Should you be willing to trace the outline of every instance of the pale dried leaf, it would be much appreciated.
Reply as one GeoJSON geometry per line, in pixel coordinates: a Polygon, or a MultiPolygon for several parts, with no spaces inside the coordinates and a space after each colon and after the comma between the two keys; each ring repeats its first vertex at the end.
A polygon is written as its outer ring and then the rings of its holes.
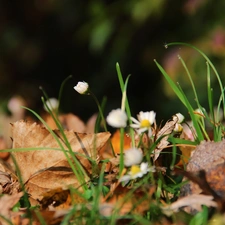
{"type": "Polygon", "coordinates": [[[85,132],[88,133],[94,133],[95,127],[96,122],[98,114],[97,116],[97,114],[93,114],[88,120],[86,124],[86,128],[85,132]]]}
{"type": "MultiPolygon", "coordinates": [[[[65,188],[69,185],[73,185],[75,188],[79,186],[77,179],[72,171],[68,162],[63,152],[61,151],[45,149],[47,150],[23,151],[14,151],[13,154],[17,162],[24,182],[25,182],[28,193],[32,195],[32,198],[41,200],[42,194],[43,193],[49,190],[60,187],[65,188]]],[[[18,121],[12,125],[13,143],[13,148],[18,148],[41,147],[47,148],[60,149],[60,146],[47,129],[35,123],[31,123],[22,121],[18,121]]],[[[111,134],[107,132],[95,134],[82,134],[71,131],[64,131],[73,151],[74,152],[86,155],[97,161],[99,157],[98,153],[102,147],[103,148],[111,134]]],[[[87,158],[83,156],[77,156],[77,157],[86,170],[91,173],[91,164],[87,158]]],[[[58,130],[53,131],[59,138],[60,142],[66,150],[67,148],[64,143],[62,135],[58,130]]]]}
{"type": "MultiPolygon", "coordinates": [[[[12,207],[16,204],[23,195],[23,193],[21,192],[13,195],[6,195],[6,194],[1,197],[0,200],[0,210],[1,216],[3,216],[8,219],[10,219],[11,215],[11,211],[12,207]]],[[[0,222],[4,225],[4,224],[8,224],[7,222],[0,217],[0,222]]]]}
{"type": "Polygon", "coordinates": [[[168,206],[164,207],[162,207],[162,209],[166,215],[170,216],[175,212],[179,211],[181,207],[190,207],[195,210],[200,211],[201,211],[203,205],[210,207],[217,207],[217,204],[214,200],[213,202],[213,197],[208,195],[195,194],[181,198],[175,202],[168,206]]]}
{"type": "Polygon", "coordinates": [[[163,127],[157,134],[157,136],[156,140],[158,140],[160,137],[161,139],[158,144],[155,150],[154,151],[154,161],[156,161],[159,156],[160,152],[169,144],[168,139],[168,137],[173,131],[177,122],[178,122],[178,118],[177,116],[173,116],[172,120],[168,121],[163,127]]]}

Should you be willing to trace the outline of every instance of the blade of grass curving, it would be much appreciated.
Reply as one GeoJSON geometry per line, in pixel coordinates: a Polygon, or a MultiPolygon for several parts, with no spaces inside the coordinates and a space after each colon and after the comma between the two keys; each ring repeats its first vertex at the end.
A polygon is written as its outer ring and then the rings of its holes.
{"type": "Polygon", "coordinates": [[[62,83],[60,87],[58,98],[59,104],[57,111],[56,112],[57,117],[58,116],[59,110],[58,110],[60,105],[63,91],[65,85],[68,80],[72,78],[72,75],[69,75],[62,83]]]}
{"type": "MultiPolygon", "coordinates": [[[[215,67],[211,61],[201,50],[194,46],[193,45],[181,42],[173,42],[168,44],[167,43],[167,47],[175,45],[181,45],[189,47],[195,50],[201,54],[199,55],[202,55],[206,60],[214,72],[216,76],[220,87],[222,99],[223,107],[224,118],[225,116],[225,98],[223,88],[224,90],[222,82],[218,73],[215,67]]],[[[219,113],[218,111],[217,113],[219,113]]]]}
{"type": "Polygon", "coordinates": [[[154,61],[161,72],[171,87],[172,89],[184,105],[185,105],[187,108],[186,103],[184,99],[184,97],[180,90],[174,82],[170,77],[159,63],[155,60],[154,61]]]}
{"type": "Polygon", "coordinates": [[[202,134],[201,130],[194,114],[194,111],[192,107],[184,93],[180,86],[175,84],[174,82],[162,67],[156,60],[154,60],[157,66],[164,76],[171,87],[172,89],[178,97],[188,110],[190,114],[191,118],[193,122],[193,124],[196,130],[197,136],[199,140],[199,141],[204,140],[204,138],[202,134]]]}
{"type": "Polygon", "coordinates": [[[54,114],[50,109],[46,103],[43,97],[41,98],[43,103],[48,110],[49,113],[53,119],[59,130],[62,135],[64,141],[74,162],[75,162],[76,166],[81,173],[81,176],[86,174],[85,170],[84,170],[82,165],[80,163],[75,156],[70,144],[66,136],[63,128],[57,116],[57,115],[54,114]]]}
{"type": "Polygon", "coordinates": [[[96,211],[97,213],[99,208],[100,202],[100,201],[103,191],[104,176],[105,166],[106,168],[106,163],[104,162],[101,169],[99,176],[98,183],[95,190],[95,193],[92,206],[92,211],[91,215],[94,220],[96,217],[96,211]]]}
{"type": "Polygon", "coordinates": [[[41,225],[47,225],[46,221],[45,220],[39,210],[34,210],[35,213],[41,225]]]}
{"type": "MultiPolygon", "coordinates": [[[[97,117],[95,125],[94,132],[97,133],[99,132],[102,119],[100,112],[97,117]]],[[[104,96],[102,101],[100,105],[100,106],[102,113],[104,113],[105,105],[106,107],[107,97],[104,96]]]]}
{"type": "Polygon", "coordinates": [[[179,84],[178,83],[178,87],[180,91],[180,92],[183,96],[183,98],[185,102],[185,104],[184,104],[187,108],[190,115],[191,119],[193,123],[193,125],[195,129],[197,135],[198,141],[199,142],[204,140],[204,137],[201,130],[200,126],[198,122],[195,113],[194,115],[194,111],[191,105],[188,100],[179,84]]]}
{"type": "Polygon", "coordinates": [[[23,199],[24,205],[27,209],[28,210],[27,212],[28,216],[31,216],[30,208],[30,204],[28,194],[26,191],[26,190],[23,179],[22,178],[22,177],[19,167],[15,158],[11,153],[11,157],[16,170],[16,175],[17,173],[18,180],[20,184],[21,189],[23,193],[23,199]]]}
{"type": "Polygon", "coordinates": [[[200,104],[198,98],[198,97],[194,83],[189,71],[186,65],[186,64],[182,58],[182,57],[178,55],[178,59],[182,62],[181,63],[185,70],[190,81],[193,91],[195,98],[198,108],[200,108],[200,104]]]}
{"type": "MultiPolygon", "coordinates": [[[[70,165],[72,170],[77,178],[80,184],[84,184],[85,182],[85,181],[84,177],[88,177],[85,171],[83,171],[83,168],[80,164],[79,162],[74,155],[74,154],[71,153],[71,151],[73,152],[70,146],[69,152],[75,163],[77,167],[77,170],[68,155],[67,151],[65,149],[57,136],[51,129],[45,121],[34,111],[28,108],[23,106],[22,108],[23,108],[31,112],[32,113],[43,123],[50,133],[54,138],[57,142],[60,147],[64,153],[65,156],[68,161],[69,165],[70,165]],[[82,168],[80,168],[81,166],[82,168]]],[[[85,191],[87,189],[86,185],[82,185],[82,187],[85,191]]]]}
{"type": "Polygon", "coordinates": [[[213,95],[213,89],[211,87],[211,76],[209,64],[210,63],[206,62],[207,70],[207,88],[208,100],[209,108],[213,123],[215,124],[216,123],[214,113],[213,95]]]}
{"type": "MultiPolygon", "coordinates": [[[[116,69],[120,85],[120,87],[123,94],[125,84],[124,83],[123,77],[120,69],[119,63],[116,63],[116,69]]],[[[126,96],[125,105],[125,106],[128,118],[129,125],[132,124],[131,117],[131,113],[128,99],[126,96]]],[[[134,131],[133,129],[129,129],[130,136],[131,138],[133,148],[135,146],[134,131]]]]}
{"type": "MultiPolygon", "coordinates": [[[[4,224],[12,225],[16,225],[13,223],[12,222],[12,221],[6,217],[0,214],[0,218],[1,218],[5,221],[4,224]]],[[[2,223],[1,222],[1,224],[2,224],[2,223]]]]}

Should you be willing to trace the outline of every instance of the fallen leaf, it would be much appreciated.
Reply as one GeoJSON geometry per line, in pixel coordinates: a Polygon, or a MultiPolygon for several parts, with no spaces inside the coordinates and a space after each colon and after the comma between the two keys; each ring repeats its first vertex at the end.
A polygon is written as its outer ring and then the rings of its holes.
{"type": "MultiPolygon", "coordinates": [[[[218,195],[223,196],[225,197],[225,140],[218,142],[209,141],[205,141],[201,142],[201,144],[197,146],[192,155],[187,165],[187,172],[191,172],[192,173],[197,172],[201,170],[204,170],[206,174],[206,179],[210,186],[218,195]]],[[[190,193],[194,193],[196,194],[201,193],[201,189],[199,189],[199,185],[196,184],[192,182],[191,181],[189,185],[190,187],[190,193]]]]}
{"type": "Polygon", "coordinates": [[[169,135],[173,132],[174,129],[177,122],[178,122],[178,118],[177,116],[173,116],[171,121],[170,119],[159,131],[156,135],[156,141],[159,140],[159,143],[157,145],[155,150],[154,151],[154,161],[156,161],[159,156],[160,152],[166,147],[167,147],[169,143],[168,140],[169,135]]]}
{"type": "Polygon", "coordinates": [[[129,195],[129,189],[120,185],[118,186],[117,186],[111,198],[107,199],[105,202],[105,198],[102,198],[102,201],[99,207],[100,207],[100,214],[104,216],[110,216],[114,213],[118,214],[119,215],[124,215],[130,213],[141,215],[146,211],[149,209],[150,203],[152,200],[152,195],[154,194],[155,190],[155,186],[151,185],[147,185],[135,190],[132,194],[133,195],[129,195]]]}
{"type": "MultiPolygon", "coordinates": [[[[59,188],[66,189],[70,185],[76,188],[80,185],[75,175],[72,171],[64,153],[61,151],[46,149],[48,148],[57,149],[61,149],[57,142],[48,130],[44,127],[35,123],[31,123],[23,121],[18,121],[12,125],[13,148],[16,150],[12,153],[16,160],[23,180],[26,188],[31,197],[36,200],[41,200],[43,197],[43,193],[52,189],[59,188]],[[44,150],[20,151],[16,151],[17,148],[33,148],[31,147],[42,148],[47,148],[44,150]]],[[[97,162],[100,157],[98,153],[105,145],[110,136],[110,132],[106,132],[95,134],[83,134],[72,131],[64,131],[68,141],[70,144],[73,152],[79,153],[83,155],[77,156],[80,162],[86,170],[91,174],[92,172],[92,165],[85,155],[87,155],[97,162]]],[[[62,135],[58,130],[54,130],[54,132],[58,137],[61,144],[67,149],[63,139],[62,135]]]]}
{"type": "MultiPolygon", "coordinates": [[[[65,114],[59,115],[59,118],[58,118],[61,124],[65,130],[72,130],[76,132],[83,133],[94,133],[95,124],[97,117],[97,115],[95,114],[91,117],[89,119],[86,124],[77,116],[71,113],[67,113],[69,114],[65,114]]],[[[44,117],[45,122],[48,124],[51,129],[58,129],[58,128],[54,120],[51,116],[50,114],[45,114],[44,117]]]]}
{"type": "Polygon", "coordinates": [[[10,220],[11,219],[11,215],[12,211],[11,210],[13,207],[19,200],[23,195],[23,193],[21,192],[13,195],[6,195],[8,194],[3,195],[0,199],[0,211],[1,215],[0,220],[1,224],[9,224],[1,217],[5,217],[5,218],[10,220]]]}
{"type": "Polygon", "coordinates": [[[17,178],[9,164],[8,164],[4,161],[1,158],[0,160],[0,194],[14,194],[19,192],[20,186],[17,178]]]}
{"type": "MultiPolygon", "coordinates": [[[[116,154],[120,154],[120,130],[117,130],[113,135],[111,139],[111,140],[113,147],[114,151],[116,154]]],[[[125,133],[123,137],[123,143],[124,141],[123,150],[125,151],[131,148],[131,138],[125,133]]]]}
{"type": "Polygon", "coordinates": [[[7,149],[7,145],[6,140],[2,137],[0,137],[0,158],[6,160],[10,155],[10,153],[8,152],[2,152],[1,150],[7,149]]]}
{"type": "Polygon", "coordinates": [[[213,196],[197,194],[192,194],[192,195],[185,197],[179,199],[168,206],[166,206],[162,207],[163,212],[168,216],[171,216],[174,212],[178,212],[180,209],[180,208],[188,206],[194,209],[194,210],[201,211],[203,205],[210,207],[217,207],[217,203],[214,201],[213,200],[213,196]]]}

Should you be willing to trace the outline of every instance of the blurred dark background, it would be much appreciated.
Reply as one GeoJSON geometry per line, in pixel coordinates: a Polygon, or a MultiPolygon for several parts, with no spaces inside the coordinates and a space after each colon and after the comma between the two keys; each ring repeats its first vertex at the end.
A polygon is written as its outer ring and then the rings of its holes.
{"type": "MultiPolygon", "coordinates": [[[[89,1],[79,0],[0,0],[0,100],[2,108],[11,97],[17,95],[22,96],[30,107],[38,112],[42,110],[41,93],[39,86],[43,87],[50,97],[58,97],[59,88],[64,79],[70,75],[74,76],[65,86],[62,98],[61,111],[66,112],[72,112],[85,120],[98,110],[91,96],[80,96],[73,88],[79,80],[88,82],[92,90],[100,101],[107,95],[106,115],[111,109],[120,107],[121,94],[115,66],[118,61],[125,79],[131,73],[128,88],[128,96],[133,115],[137,114],[141,110],[145,111],[155,110],[157,114],[157,120],[168,119],[178,111],[187,115],[187,111],[182,105],[164,80],[153,60],[156,59],[176,81],[180,83],[190,100],[194,102],[194,98],[185,71],[177,57],[178,54],[185,60],[196,85],[202,105],[207,108],[206,81],[206,66],[205,61],[197,52],[185,47],[174,47],[164,48],[165,44],[171,42],[186,42],[194,45],[206,53],[216,66],[221,77],[224,81],[225,61],[225,1],[201,0],[186,0],[182,1],[170,0],[128,0],[124,1],[106,0],[93,0],[89,1]]],[[[212,81],[215,85],[215,100],[219,95],[217,82],[213,74],[212,81]]]]}

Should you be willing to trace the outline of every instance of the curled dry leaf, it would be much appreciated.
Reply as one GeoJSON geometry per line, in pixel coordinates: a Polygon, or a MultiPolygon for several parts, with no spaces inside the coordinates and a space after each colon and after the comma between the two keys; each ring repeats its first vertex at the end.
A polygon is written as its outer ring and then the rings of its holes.
{"type": "Polygon", "coordinates": [[[156,141],[160,139],[160,140],[155,150],[154,151],[154,161],[156,161],[159,156],[160,152],[169,144],[168,139],[168,137],[173,131],[177,122],[178,122],[178,118],[177,116],[173,116],[172,120],[169,120],[160,130],[156,135],[156,141]]]}
{"type": "MultiPolygon", "coordinates": [[[[221,196],[225,197],[225,140],[219,142],[208,141],[204,141],[199,145],[198,145],[193,153],[189,162],[187,165],[187,171],[193,173],[197,172],[201,170],[204,170],[206,175],[206,180],[211,188],[220,196],[221,196]]],[[[192,182],[190,182],[190,183],[183,187],[183,194],[186,195],[189,193],[193,193],[198,194],[202,191],[196,183],[192,182]]]]}
{"type": "Polygon", "coordinates": [[[4,161],[1,158],[0,160],[0,194],[14,194],[19,192],[19,183],[17,178],[9,164],[8,164],[4,161]]]}
{"type": "MultiPolygon", "coordinates": [[[[26,189],[33,199],[38,200],[42,199],[42,194],[52,189],[59,188],[67,188],[69,184],[76,188],[80,185],[76,177],[72,171],[63,151],[53,150],[56,149],[61,149],[58,143],[47,129],[35,123],[31,123],[22,121],[18,121],[12,125],[13,148],[16,150],[12,153],[16,160],[23,180],[25,184],[26,189]],[[17,151],[16,148],[35,148],[42,148],[42,150],[22,151],[17,151]]],[[[75,152],[83,155],[76,156],[85,169],[90,173],[92,172],[92,165],[85,155],[97,161],[100,157],[98,153],[105,145],[110,136],[110,133],[106,132],[95,134],[83,134],[72,131],[64,131],[68,141],[74,153],[75,152]]],[[[54,132],[65,149],[67,149],[61,133],[57,130],[54,130],[54,132]]]]}

